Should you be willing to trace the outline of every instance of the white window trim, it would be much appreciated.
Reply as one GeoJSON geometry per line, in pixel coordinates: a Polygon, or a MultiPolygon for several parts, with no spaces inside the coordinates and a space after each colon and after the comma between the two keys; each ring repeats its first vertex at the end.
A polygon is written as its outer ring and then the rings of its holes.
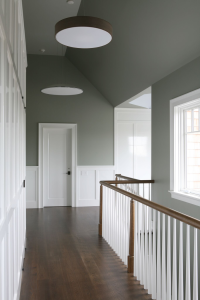
{"type": "Polygon", "coordinates": [[[183,142],[180,137],[180,133],[183,125],[183,120],[181,117],[180,110],[186,109],[188,105],[187,103],[193,101],[195,107],[195,101],[199,102],[200,96],[200,89],[191,92],[183,95],[174,99],[170,100],[170,189],[171,197],[175,199],[199,206],[200,206],[200,197],[193,194],[188,194],[180,191],[180,174],[184,174],[181,171],[179,152],[180,153],[179,149],[183,142]],[[179,140],[175,139],[176,132],[179,133],[179,140]],[[176,156],[176,160],[174,159],[176,156]]]}

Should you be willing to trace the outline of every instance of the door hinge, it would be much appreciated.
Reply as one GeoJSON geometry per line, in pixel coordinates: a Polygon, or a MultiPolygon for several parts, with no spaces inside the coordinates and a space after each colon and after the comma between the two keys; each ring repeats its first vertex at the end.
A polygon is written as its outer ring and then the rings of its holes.
{"type": "Polygon", "coordinates": [[[25,189],[25,180],[23,180],[23,186],[25,189]]]}

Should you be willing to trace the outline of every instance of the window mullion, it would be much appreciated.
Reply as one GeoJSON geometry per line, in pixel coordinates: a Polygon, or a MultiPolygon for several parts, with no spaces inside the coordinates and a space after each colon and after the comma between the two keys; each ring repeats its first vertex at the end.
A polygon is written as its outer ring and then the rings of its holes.
{"type": "Polygon", "coordinates": [[[185,189],[187,185],[187,111],[185,111],[184,114],[184,119],[183,136],[184,139],[183,144],[183,157],[182,161],[183,167],[183,172],[184,176],[183,174],[184,181],[181,187],[183,189],[185,189]]]}
{"type": "Polygon", "coordinates": [[[198,131],[200,131],[200,106],[198,109],[198,131]]]}
{"type": "Polygon", "coordinates": [[[191,132],[194,132],[194,109],[192,109],[191,114],[191,132]]]}

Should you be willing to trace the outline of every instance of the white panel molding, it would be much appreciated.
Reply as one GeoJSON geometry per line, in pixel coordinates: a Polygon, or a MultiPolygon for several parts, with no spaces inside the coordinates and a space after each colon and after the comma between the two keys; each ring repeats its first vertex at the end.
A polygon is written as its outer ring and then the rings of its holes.
{"type": "Polygon", "coordinates": [[[111,180],[115,178],[115,167],[114,165],[112,166],[77,166],[77,185],[76,189],[77,199],[77,207],[94,206],[99,206],[100,194],[100,183],[98,183],[102,180],[111,180]]]}
{"type": "MultiPolygon", "coordinates": [[[[25,35],[24,22],[23,11],[22,0],[13,0],[9,2],[16,2],[16,10],[17,8],[16,16],[16,20],[15,18],[16,24],[12,28],[8,27],[7,20],[8,16],[5,13],[5,6],[9,1],[4,0],[0,6],[0,31],[4,38],[5,42],[7,46],[7,52],[10,58],[11,62],[18,85],[20,92],[22,101],[25,107],[26,103],[26,77],[27,59],[26,42],[25,35]],[[15,36],[14,28],[19,25],[21,31],[20,38],[21,39],[20,48],[15,41],[13,45],[13,37],[12,42],[10,37],[14,35],[14,38],[18,39],[20,36],[15,36]],[[17,54],[16,47],[20,53],[17,54]],[[18,61],[20,55],[20,63],[18,61]],[[20,68],[19,68],[18,64],[20,64],[20,68]]],[[[16,34],[20,35],[19,34],[18,29],[16,34]]]]}
{"type": "Polygon", "coordinates": [[[44,148],[43,141],[43,134],[45,129],[52,128],[59,128],[72,129],[72,181],[72,207],[76,207],[76,177],[77,157],[77,124],[73,124],[55,123],[40,123],[39,126],[39,167],[38,182],[39,182],[38,186],[39,190],[38,195],[38,208],[42,208],[44,207],[43,198],[43,163],[44,165],[43,158],[43,146],[44,148]]]}
{"type": "Polygon", "coordinates": [[[26,119],[24,107],[26,102],[26,74],[27,60],[22,5],[22,0],[2,0],[0,3],[0,92],[1,99],[0,104],[0,133],[1,137],[0,148],[0,299],[5,300],[19,300],[22,277],[22,268],[24,261],[26,234],[26,189],[23,184],[26,177],[26,169],[25,165],[26,153],[25,137],[26,119]]]}
{"type": "Polygon", "coordinates": [[[38,166],[27,166],[26,169],[26,207],[27,209],[32,208],[38,208],[38,166]]]}

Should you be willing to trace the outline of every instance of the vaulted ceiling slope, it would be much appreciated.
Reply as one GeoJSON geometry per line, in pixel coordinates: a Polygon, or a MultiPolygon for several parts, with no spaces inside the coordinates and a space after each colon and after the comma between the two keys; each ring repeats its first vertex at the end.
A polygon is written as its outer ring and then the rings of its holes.
{"type": "Polygon", "coordinates": [[[59,45],[55,39],[55,24],[62,19],[76,15],[77,15],[81,1],[82,0],[75,0],[73,5],[67,4],[66,0],[23,0],[23,7],[25,26],[27,49],[28,54],[41,54],[40,49],[46,49],[45,53],[42,55],[55,55],[60,56],[65,54],[64,49],[59,45]]]}
{"type": "Polygon", "coordinates": [[[200,1],[193,0],[187,1],[166,1],[154,0],[150,1],[144,0],[83,0],[79,10],[79,15],[88,15],[102,18],[110,22],[113,27],[113,39],[111,43],[106,46],[95,49],[79,49],[67,48],[67,56],[77,67],[115,107],[116,106],[137,94],[159,80],[200,55],[200,1]]]}

